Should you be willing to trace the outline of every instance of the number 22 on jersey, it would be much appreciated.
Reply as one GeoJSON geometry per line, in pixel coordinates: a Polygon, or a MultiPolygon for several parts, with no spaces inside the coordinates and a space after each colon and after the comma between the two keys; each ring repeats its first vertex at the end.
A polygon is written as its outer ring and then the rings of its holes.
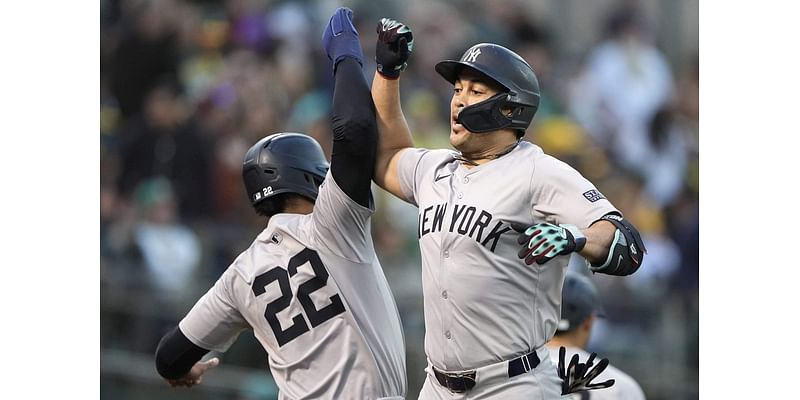
{"type": "Polygon", "coordinates": [[[286,269],[279,266],[273,268],[255,278],[252,287],[253,294],[257,297],[266,293],[266,287],[277,280],[280,293],[278,298],[267,304],[264,315],[276,338],[279,346],[282,346],[310,330],[306,318],[313,328],[346,311],[339,294],[335,294],[329,298],[330,303],[318,310],[310,296],[314,291],[326,286],[329,274],[317,253],[313,250],[305,248],[290,259],[286,269]],[[289,307],[294,296],[302,306],[306,319],[301,313],[291,317],[291,322],[286,329],[282,328],[277,313],[289,307]],[[309,263],[314,273],[313,277],[298,286],[297,293],[293,293],[290,283],[290,278],[296,275],[299,267],[305,263],[309,263]]]}

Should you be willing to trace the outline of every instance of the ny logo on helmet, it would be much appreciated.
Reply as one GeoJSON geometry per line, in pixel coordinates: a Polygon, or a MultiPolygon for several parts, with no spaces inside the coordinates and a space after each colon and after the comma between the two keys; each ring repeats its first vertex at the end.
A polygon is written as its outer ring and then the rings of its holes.
{"type": "Polygon", "coordinates": [[[472,48],[468,53],[464,55],[463,61],[475,63],[477,58],[481,53],[481,52],[480,48],[472,48]]]}

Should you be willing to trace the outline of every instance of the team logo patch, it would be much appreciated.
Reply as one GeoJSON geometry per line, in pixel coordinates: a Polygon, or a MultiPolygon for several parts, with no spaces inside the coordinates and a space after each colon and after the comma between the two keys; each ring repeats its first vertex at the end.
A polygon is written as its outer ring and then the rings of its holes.
{"type": "Polygon", "coordinates": [[[583,193],[584,197],[591,202],[595,202],[601,199],[605,199],[605,198],[601,193],[594,189],[583,193]]]}

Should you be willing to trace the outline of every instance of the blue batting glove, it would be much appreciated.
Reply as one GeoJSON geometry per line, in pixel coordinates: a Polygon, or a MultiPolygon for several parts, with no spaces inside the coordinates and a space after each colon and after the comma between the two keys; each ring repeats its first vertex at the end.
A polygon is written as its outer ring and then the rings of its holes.
{"type": "Polygon", "coordinates": [[[351,57],[355,59],[363,66],[363,56],[358,34],[352,22],[353,13],[351,9],[343,7],[339,7],[333,14],[324,30],[322,37],[323,46],[329,59],[333,60],[333,71],[335,72],[337,63],[346,57],[351,57]]]}

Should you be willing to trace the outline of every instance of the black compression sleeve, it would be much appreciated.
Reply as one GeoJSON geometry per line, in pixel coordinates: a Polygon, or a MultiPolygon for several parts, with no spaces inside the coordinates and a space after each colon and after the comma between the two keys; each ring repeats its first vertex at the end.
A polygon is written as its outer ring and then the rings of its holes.
{"type": "Polygon", "coordinates": [[[156,351],[156,365],[158,373],[163,377],[167,379],[177,379],[189,372],[193,365],[201,359],[209,351],[193,344],[176,326],[173,330],[166,334],[161,340],[156,351]]]}
{"type": "Polygon", "coordinates": [[[374,105],[369,88],[362,72],[361,66],[355,59],[348,57],[339,62],[335,74],[335,87],[333,97],[333,112],[332,119],[333,141],[331,160],[331,172],[338,185],[350,198],[365,207],[369,206],[371,180],[373,176],[378,136],[374,105]]]}

